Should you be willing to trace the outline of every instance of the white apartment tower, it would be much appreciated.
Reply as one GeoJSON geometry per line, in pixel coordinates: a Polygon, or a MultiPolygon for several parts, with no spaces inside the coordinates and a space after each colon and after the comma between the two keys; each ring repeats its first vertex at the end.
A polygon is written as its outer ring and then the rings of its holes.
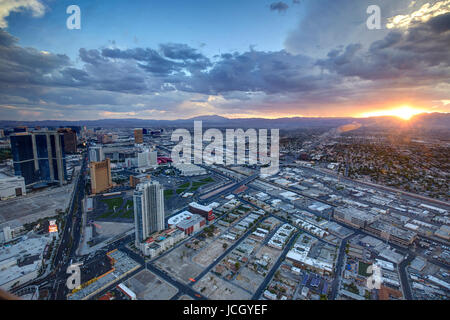
{"type": "Polygon", "coordinates": [[[156,181],[147,181],[137,185],[133,196],[134,200],[135,233],[135,243],[138,248],[141,242],[145,240],[153,233],[163,230],[165,226],[164,220],[165,216],[164,209],[164,188],[156,181]]]}

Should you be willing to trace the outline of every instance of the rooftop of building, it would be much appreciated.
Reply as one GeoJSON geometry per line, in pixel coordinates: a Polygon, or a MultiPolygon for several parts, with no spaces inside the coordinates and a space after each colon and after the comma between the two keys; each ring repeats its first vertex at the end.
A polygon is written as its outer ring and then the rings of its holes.
{"type": "Polygon", "coordinates": [[[189,202],[189,206],[190,206],[194,208],[208,212],[212,210],[209,206],[202,205],[195,202],[191,202],[190,204],[189,202]]]}
{"type": "Polygon", "coordinates": [[[181,221],[182,222],[178,223],[177,227],[184,229],[186,229],[198,223],[203,220],[204,220],[204,217],[201,216],[196,214],[193,214],[191,217],[181,221]]]}
{"type": "Polygon", "coordinates": [[[14,257],[17,259],[26,255],[30,256],[34,255],[41,254],[50,240],[51,239],[48,235],[46,236],[41,236],[37,237],[29,238],[25,236],[21,238],[14,244],[4,246],[0,248],[0,261],[6,260],[14,257]]]}
{"type": "Polygon", "coordinates": [[[192,217],[193,214],[188,211],[184,211],[174,216],[169,218],[168,223],[170,225],[176,225],[182,221],[190,217],[192,217]]]}

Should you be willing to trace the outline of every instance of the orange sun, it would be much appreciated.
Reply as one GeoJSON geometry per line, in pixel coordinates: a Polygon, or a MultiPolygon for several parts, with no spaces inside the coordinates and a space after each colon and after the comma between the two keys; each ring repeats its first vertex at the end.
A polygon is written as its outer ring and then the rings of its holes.
{"type": "Polygon", "coordinates": [[[366,113],[362,114],[362,117],[368,117],[389,116],[394,116],[400,118],[404,120],[409,120],[414,116],[426,112],[425,110],[413,108],[407,105],[406,105],[394,109],[371,112],[366,113]]]}

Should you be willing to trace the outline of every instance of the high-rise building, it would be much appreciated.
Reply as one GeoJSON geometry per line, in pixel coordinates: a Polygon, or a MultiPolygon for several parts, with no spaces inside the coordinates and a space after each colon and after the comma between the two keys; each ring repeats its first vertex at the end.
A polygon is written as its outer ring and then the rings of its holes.
{"type": "Polygon", "coordinates": [[[95,194],[103,192],[109,189],[113,186],[112,181],[110,161],[109,157],[105,160],[100,162],[90,162],[91,190],[92,194],[95,194]]]}
{"type": "Polygon", "coordinates": [[[103,150],[104,149],[100,146],[96,146],[94,147],[90,147],[89,150],[89,161],[92,162],[100,162],[104,160],[105,158],[103,150]]]}
{"type": "Polygon", "coordinates": [[[8,226],[4,226],[3,229],[3,242],[8,242],[12,240],[13,239],[12,235],[12,231],[10,227],[8,226]]]}
{"type": "Polygon", "coordinates": [[[149,158],[148,157],[149,161],[148,159],[149,166],[157,166],[158,164],[157,155],[157,151],[150,151],[148,156],[149,158]]]}
{"type": "Polygon", "coordinates": [[[138,184],[134,193],[134,206],[135,228],[135,243],[138,248],[139,244],[144,241],[153,233],[163,230],[165,226],[164,219],[165,218],[164,211],[164,188],[156,181],[149,181],[138,184]]]}
{"type": "Polygon", "coordinates": [[[52,131],[30,132],[17,133],[10,136],[15,175],[24,177],[26,186],[41,182],[57,182],[61,185],[66,184],[67,176],[65,158],[63,134],[52,131]]]}
{"type": "Polygon", "coordinates": [[[157,156],[157,151],[144,151],[146,152],[138,153],[138,167],[140,168],[156,166],[158,165],[157,156]]]}
{"type": "Polygon", "coordinates": [[[57,130],[59,133],[63,133],[64,137],[64,149],[65,153],[76,153],[77,151],[77,135],[76,131],[70,128],[62,128],[57,130]]]}
{"type": "Polygon", "coordinates": [[[134,132],[135,144],[142,144],[143,142],[143,130],[141,129],[135,129],[134,132]]]}

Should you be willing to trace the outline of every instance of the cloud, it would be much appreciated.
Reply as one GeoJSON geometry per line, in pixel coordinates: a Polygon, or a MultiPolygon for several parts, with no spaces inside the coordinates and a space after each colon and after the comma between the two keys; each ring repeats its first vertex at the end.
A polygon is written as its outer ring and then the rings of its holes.
{"type": "Polygon", "coordinates": [[[370,42],[354,41],[328,49],[323,56],[310,55],[283,50],[273,51],[261,51],[251,48],[244,52],[227,52],[208,59],[201,51],[186,44],[176,43],[163,43],[155,48],[141,47],[125,49],[114,48],[80,49],[78,64],[73,63],[67,56],[19,46],[17,39],[4,30],[0,30],[0,115],[1,119],[30,117],[35,112],[40,118],[67,117],[83,119],[120,116],[171,118],[194,116],[201,112],[231,115],[244,113],[256,116],[291,114],[335,115],[357,109],[362,105],[380,104],[409,97],[417,103],[448,100],[450,69],[450,59],[447,46],[450,41],[450,12],[430,18],[427,22],[418,22],[406,29],[400,28],[388,30],[370,42]]]}
{"type": "Polygon", "coordinates": [[[38,0],[2,0],[0,3],[0,28],[8,28],[8,23],[6,19],[10,14],[12,12],[31,11],[33,17],[42,17],[45,12],[45,6],[38,0]]]}
{"type": "Polygon", "coordinates": [[[415,25],[429,21],[432,18],[450,12],[450,0],[445,0],[443,1],[439,1],[434,4],[426,3],[419,9],[409,14],[403,15],[397,15],[388,19],[388,23],[386,25],[387,29],[402,28],[407,28],[411,26],[411,25],[415,25]]]}
{"type": "Polygon", "coordinates": [[[280,13],[284,12],[290,7],[287,4],[281,1],[280,2],[276,2],[271,4],[270,6],[270,10],[273,11],[278,11],[280,13]]]}
{"type": "MultiPolygon", "coordinates": [[[[381,39],[390,31],[385,28],[382,30],[368,30],[366,23],[368,18],[367,9],[369,5],[373,5],[375,1],[369,0],[312,0],[302,2],[302,16],[299,20],[298,25],[293,28],[287,35],[284,41],[284,48],[289,52],[293,54],[299,53],[317,57],[326,56],[330,50],[340,45],[346,46],[352,43],[358,42],[365,46],[369,45],[374,41],[381,39]]],[[[416,10],[408,7],[410,0],[377,0],[376,3],[381,9],[382,22],[383,26],[387,21],[386,18],[405,12],[405,7],[407,12],[416,10]]],[[[422,3],[425,0],[418,0],[422,3]]]]}
{"type": "Polygon", "coordinates": [[[70,65],[70,60],[66,55],[54,54],[43,51],[39,51],[33,48],[24,48],[16,45],[18,40],[5,31],[0,29],[0,82],[28,84],[39,84],[52,83],[56,74],[62,67],[70,65]]]}
{"type": "Polygon", "coordinates": [[[331,50],[326,59],[319,59],[317,64],[330,72],[347,77],[357,77],[369,80],[394,80],[399,84],[416,85],[448,80],[450,73],[450,57],[448,53],[448,43],[450,43],[450,12],[433,18],[406,31],[391,31],[384,39],[373,42],[367,51],[363,51],[361,44],[350,44],[344,50],[331,50]]]}

